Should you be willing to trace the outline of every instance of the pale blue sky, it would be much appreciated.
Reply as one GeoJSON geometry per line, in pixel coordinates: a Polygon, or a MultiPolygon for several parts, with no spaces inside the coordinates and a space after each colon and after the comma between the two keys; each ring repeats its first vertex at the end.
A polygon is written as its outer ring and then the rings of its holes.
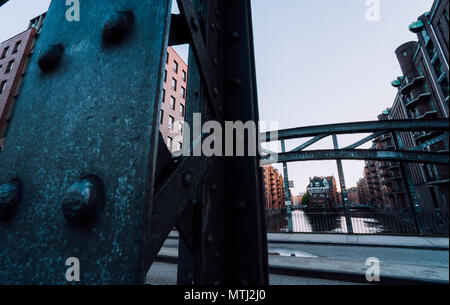
{"type": "MultiPolygon", "coordinates": [[[[401,73],[394,51],[400,44],[418,38],[407,29],[409,24],[431,8],[433,0],[380,0],[380,22],[368,22],[365,17],[367,8],[365,0],[252,0],[260,116],[261,121],[278,121],[281,128],[356,121],[375,120],[381,111],[392,105],[396,91],[389,83],[401,73]]],[[[0,42],[5,40],[26,29],[29,20],[47,10],[51,0],[11,0],[0,9],[0,42]]],[[[289,163],[289,178],[295,182],[294,194],[304,191],[309,177],[316,175],[337,175],[335,161],[289,163]]],[[[348,186],[353,186],[362,175],[363,161],[344,161],[344,170],[348,186]]],[[[312,148],[331,148],[331,141],[323,141],[312,148]]],[[[339,137],[341,144],[349,144],[356,137],[339,137]]],[[[293,141],[287,145],[293,148],[297,143],[293,141]]]]}

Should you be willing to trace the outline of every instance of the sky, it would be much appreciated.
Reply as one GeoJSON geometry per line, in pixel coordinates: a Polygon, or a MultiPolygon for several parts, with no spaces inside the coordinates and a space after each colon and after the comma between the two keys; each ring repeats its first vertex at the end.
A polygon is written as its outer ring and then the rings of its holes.
{"type": "MultiPolygon", "coordinates": [[[[252,0],[253,22],[260,120],[267,122],[276,122],[279,129],[325,124],[375,120],[382,111],[393,104],[396,91],[389,83],[402,74],[394,52],[399,45],[412,40],[417,40],[417,36],[408,30],[409,24],[431,8],[433,0],[379,0],[379,21],[367,21],[366,16],[369,7],[366,0],[252,0]]],[[[27,29],[29,20],[48,9],[50,0],[11,0],[0,9],[0,42],[5,40],[27,29]]],[[[294,181],[293,195],[304,192],[310,177],[334,175],[338,181],[336,161],[288,163],[289,179],[294,181]]],[[[360,161],[343,161],[346,185],[353,187],[362,175],[364,163],[360,161]]],[[[350,144],[366,135],[338,137],[340,145],[350,144]]],[[[332,148],[332,140],[326,139],[314,145],[310,149],[332,148]]],[[[288,141],[287,150],[300,145],[300,141],[288,141]]],[[[175,48],[183,58],[187,58],[186,48],[175,48]]],[[[274,165],[281,171],[281,165],[274,165]]],[[[368,148],[369,144],[361,148],[368,148]]]]}

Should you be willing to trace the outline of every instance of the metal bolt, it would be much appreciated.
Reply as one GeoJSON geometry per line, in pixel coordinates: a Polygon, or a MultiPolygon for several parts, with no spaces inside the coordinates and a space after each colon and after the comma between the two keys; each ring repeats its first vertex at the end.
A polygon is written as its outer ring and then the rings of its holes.
{"type": "Polygon", "coordinates": [[[47,73],[48,73],[54,70],[58,65],[62,59],[62,58],[64,51],[64,46],[61,44],[54,44],[56,45],[51,45],[46,51],[42,53],[38,59],[38,65],[42,72],[47,73]]]}
{"type": "Polygon", "coordinates": [[[200,26],[199,22],[196,18],[192,17],[191,21],[191,25],[194,31],[198,31],[198,30],[200,26]]]}
{"type": "Polygon", "coordinates": [[[212,234],[208,234],[206,239],[206,243],[209,245],[211,245],[213,243],[214,239],[213,235],[212,234]]]}
{"type": "Polygon", "coordinates": [[[213,63],[216,67],[218,65],[218,61],[217,58],[215,58],[213,59],[213,63]]]}
{"type": "Polygon", "coordinates": [[[191,185],[192,181],[192,175],[191,175],[187,173],[183,175],[182,182],[185,187],[189,187],[191,185]]]}
{"type": "Polygon", "coordinates": [[[238,210],[242,212],[243,211],[246,209],[246,202],[242,200],[238,200],[237,203],[238,210]]]}
{"type": "Polygon", "coordinates": [[[219,91],[218,88],[214,88],[213,91],[213,92],[215,96],[219,95],[219,91]]]}
{"type": "Polygon", "coordinates": [[[131,32],[134,26],[135,22],[135,17],[133,11],[119,11],[111,14],[108,18],[104,25],[102,30],[102,34],[103,40],[109,43],[114,44],[119,42],[123,40],[127,34],[131,32]]]}
{"type": "Polygon", "coordinates": [[[210,23],[210,26],[213,31],[214,29],[215,31],[216,27],[215,23],[210,23]]]}
{"type": "Polygon", "coordinates": [[[234,41],[238,41],[240,38],[240,34],[237,32],[232,32],[231,35],[231,39],[234,41]]]}
{"type": "Polygon", "coordinates": [[[218,108],[219,113],[223,113],[223,106],[220,105],[218,108]]]}
{"type": "Polygon", "coordinates": [[[242,84],[242,82],[240,78],[233,78],[232,81],[232,85],[235,87],[240,87],[242,84]]]}
{"type": "Polygon", "coordinates": [[[78,181],[71,185],[67,190],[62,200],[62,211],[66,220],[74,224],[84,224],[91,221],[95,218],[98,209],[104,201],[104,189],[102,181],[97,177],[93,176],[89,176],[78,181]]]}
{"type": "Polygon", "coordinates": [[[0,220],[5,220],[13,214],[21,200],[22,192],[22,185],[21,180],[15,179],[7,183],[0,186],[0,220]]]}

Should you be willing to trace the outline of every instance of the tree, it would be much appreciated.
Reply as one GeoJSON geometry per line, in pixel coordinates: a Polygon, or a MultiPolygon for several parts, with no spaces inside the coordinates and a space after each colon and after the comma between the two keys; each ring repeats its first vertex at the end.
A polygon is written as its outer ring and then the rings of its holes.
{"type": "Polygon", "coordinates": [[[309,194],[307,193],[305,193],[302,198],[301,201],[301,205],[305,206],[306,205],[308,204],[309,200],[309,194]]]}

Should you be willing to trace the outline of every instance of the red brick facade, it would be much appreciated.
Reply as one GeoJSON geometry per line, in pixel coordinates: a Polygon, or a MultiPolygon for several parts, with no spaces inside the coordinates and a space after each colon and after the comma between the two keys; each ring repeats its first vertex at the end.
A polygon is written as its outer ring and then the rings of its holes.
{"type": "Polygon", "coordinates": [[[284,202],[285,200],[283,182],[283,178],[279,172],[271,166],[264,166],[263,169],[264,184],[265,204],[266,209],[280,209],[285,206],[284,202]]]}
{"type": "Polygon", "coordinates": [[[2,147],[6,136],[7,127],[12,115],[15,101],[20,89],[24,75],[28,65],[29,59],[32,53],[35,42],[36,35],[39,31],[45,14],[31,20],[29,28],[25,31],[5,41],[0,44],[0,148],[2,147]]]}
{"type": "Polygon", "coordinates": [[[175,51],[172,47],[167,48],[167,56],[161,105],[160,120],[160,131],[168,147],[171,152],[179,151],[182,149],[183,141],[183,136],[185,116],[185,103],[187,91],[187,65],[175,51]]]}

